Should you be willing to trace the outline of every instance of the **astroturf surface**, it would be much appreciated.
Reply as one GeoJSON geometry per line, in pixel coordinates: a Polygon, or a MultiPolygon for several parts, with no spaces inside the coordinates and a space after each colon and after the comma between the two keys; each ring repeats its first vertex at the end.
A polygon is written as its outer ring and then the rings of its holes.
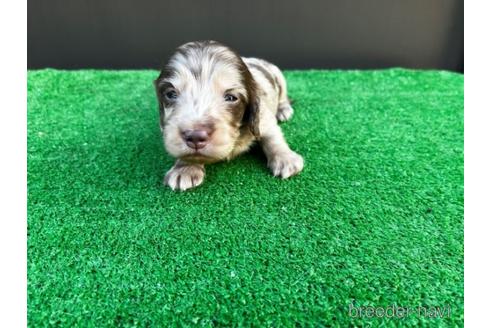
{"type": "Polygon", "coordinates": [[[271,177],[264,156],[258,147],[234,160],[207,166],[205,183],[191,192],[174,192],[162,185],[162,178],[174,161],[163,150],[158,123],[158,111],[152,83],[157,71],[50,70],[28,71],[28,326],[97,327],[239,326],[278,327],[303,326],[397,326],[402,325],[463,326],[463,111],[463,75],[447,72],[394,69],[377,71],[286,71],[290,96],[294,100],[295,116],[281,126],[291,147],[305,158],[305,167],[301,174],[286,181],[271,177]],[[351,305],[380,307],[397,306],[411,309],[405,317],[368,318],[349,310],[351,305]],[[443,318],[431,318],[433,306],[446,310],[443,318]]]}

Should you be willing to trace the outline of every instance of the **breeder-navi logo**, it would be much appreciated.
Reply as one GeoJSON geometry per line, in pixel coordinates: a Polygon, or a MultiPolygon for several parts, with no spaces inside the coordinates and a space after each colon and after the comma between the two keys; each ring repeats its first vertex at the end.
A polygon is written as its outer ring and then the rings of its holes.
{"type": "Polygon", "coordinates": [[[449,305],[441,306],[421,306],[413,307],[392,305],[384,307],[380,306],[355,306],[350,303],[348,310],[350,318],[395,318],[399,319],[414,316],[425,318],[449,318],[451,315],[451,309],[449,305]]]}

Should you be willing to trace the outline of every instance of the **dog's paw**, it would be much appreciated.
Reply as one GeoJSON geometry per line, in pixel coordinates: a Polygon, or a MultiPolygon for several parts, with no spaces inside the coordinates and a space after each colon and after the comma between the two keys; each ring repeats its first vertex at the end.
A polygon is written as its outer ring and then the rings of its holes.
{"type": "Polygon", "coordinates": [[[277,120],[280,122],[284,122],[290,119],[293,115],[293,109],[289,103],[284,103],[286,104],[281,104],[278,109],[276,115],[277,120]]]}
{"type": "Polygon", "coordinates": [[[275,155],[268,163],[268,166],[271,170],[274,176],[284,179],[288,178],[298,173],[302,170],[304,165],[304,161],[302,157],[294,151],[290,151],[292,152],[275,155]]]}
{"type": "Polygon", "coordinates": [[[199,186],[203,182],[205,175],[205,171],[203,165],[174,165],[166,174],[164,180],[164,184],[168,185],[172,190],[180,190],[182,191],[199,186]]]}

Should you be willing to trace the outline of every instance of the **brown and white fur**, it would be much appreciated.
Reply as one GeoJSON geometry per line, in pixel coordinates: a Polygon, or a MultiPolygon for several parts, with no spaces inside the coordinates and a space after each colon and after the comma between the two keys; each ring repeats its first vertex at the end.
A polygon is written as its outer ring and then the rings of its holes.
{"type": "Polygon", "coordinates": [[[268,165],[275,177],[287,178],[300,172],[303,168],[303,158],[289,147],[277,122],[292,118],[293,110],[288,99],[286,80],[278,67],[262,59],[250,58],[242,58],[229,48],[215,41],[199,41],[185,44],[179,47],[156,79],[155,86],[160,109],[160,126],[163,134],[165,147],[168,153],[177,159],[174,165],[166,174],[164,182],[174,190],[184,190],[198,186],[203,182],[205,175],[204,164],[231,159],[248,150],[255,141],[259,142],[267,157],[268,165]]]}

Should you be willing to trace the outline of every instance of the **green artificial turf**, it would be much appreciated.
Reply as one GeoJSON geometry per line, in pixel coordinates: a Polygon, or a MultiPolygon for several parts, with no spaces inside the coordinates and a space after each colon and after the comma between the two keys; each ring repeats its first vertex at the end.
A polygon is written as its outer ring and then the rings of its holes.
{"type": "Polygon", "coordinates": [[[28,326],[97,327],[239,326],[278,327],[303,326],[395,326],[406,325],[463,326],[463,75],[448,72],[395,69],[376,71],[286,71],[291,98],[296,102],[294,118],[282,126],[290,146],[305,157],[305,171],[288,181],[271,177],[263,154],[258,148],[229,162],[208,166],[205,184],[190,192],[179,193],[162,186],[162,178],[174,161],[163,151],[158,122],[158,111],[152,83],[157,71],[64,71],[50,70],[28,71],[28,326]],[[442,319],[411,315],[404,318],[352,318],[348,305],[360,306],[449,307],[451,315],[442,319]]]}

